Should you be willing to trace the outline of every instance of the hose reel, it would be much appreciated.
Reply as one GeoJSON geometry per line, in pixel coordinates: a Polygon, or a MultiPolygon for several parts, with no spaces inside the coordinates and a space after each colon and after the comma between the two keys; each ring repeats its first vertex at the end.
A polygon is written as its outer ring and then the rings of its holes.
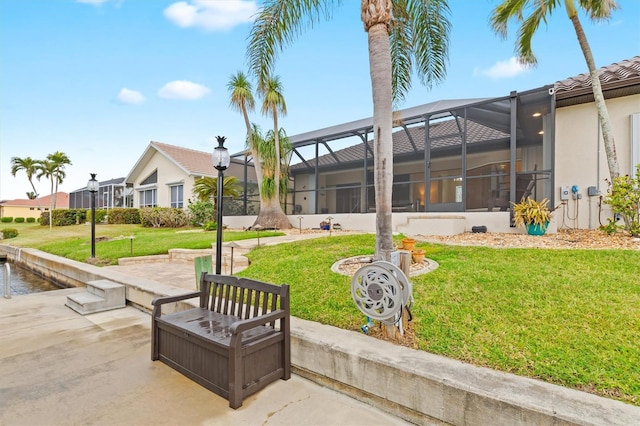
{"type": "Polygon", "coordinates": [[[370,318],[390,324],[396,323],[401,316],[403,307],[410,307],[412,303],[412,286],[403,271],[393,264],[386,261],[377,261],[358,269],[352,278],[351,289],[352,298],[361,312],[370,318]]]}

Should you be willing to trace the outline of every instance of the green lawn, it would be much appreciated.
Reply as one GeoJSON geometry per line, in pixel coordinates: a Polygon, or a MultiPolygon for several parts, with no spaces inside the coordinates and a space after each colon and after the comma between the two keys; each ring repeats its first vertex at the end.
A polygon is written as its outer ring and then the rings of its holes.
{"type": "MultiPolygon", "coordinates": [[[[96,228],[96,259],[92,263],[104,265],[117,264],[117,259],[123,257],[155,255],[168,253],[169,249],[177,248],[192,249],[202,249],[211,248],[216,239],[216,231],[205,232],[200,228],[145,228],[139,225],[108,225],[98,224],[96,228]]],[[[49,228],[45,226],[30,224],[13,224],[2,224],[1,228],[17,228],[19,233],[18,237],[2,241],[3,243],[25,247],[31,247],[61,256],[83,262],[88,262],[91,254],[91,229],[89,224],[49,228]]],[[[224,232],[224,242],[244,239],[255,238],[258,234],[254,231],[241,231],[237,232],[224,232]]],[[[264,237],[284,234],[280,232],[262,231],[259,236],[264,237]]]]}
{"type": "MultiPolygon", "coordinates": [[[[417,348],[468,362],[595,393],[640,406],[640,252],[631,250],[499,249],[422,244],[429,256],[441,265],[433,272],[412,278],[414,290],[413,324],[417,348]]],[[[350,298],[350,278],[331,272],[330,267],[335,261],[356,255],[373,253],[374,235],[335,236],[259,248],[249,253],[250,267],[238,275],[279,283],[289,283],[292,288],[292,314],[298,317],[356,331],[367,321],[350,298]]],[[[134,235],[134,255],[162,253],[173,247],[206,248],[215,240],[215,233],[179,232],[174,229],[150,229],[137,226],[99,225],[96,235],[113,237],[134,235]]],[[[82,225],[55,229],[24,225],[18,238],[5,241],[85,260],[90,254],[90,227],[82,225]]],[[[102,242],[97,245],[98,256],[129,256],[129,240],[125,238],[102,242]]],[[[247,232],[225,232],[224,240],[255,235],[247,232]]]]}

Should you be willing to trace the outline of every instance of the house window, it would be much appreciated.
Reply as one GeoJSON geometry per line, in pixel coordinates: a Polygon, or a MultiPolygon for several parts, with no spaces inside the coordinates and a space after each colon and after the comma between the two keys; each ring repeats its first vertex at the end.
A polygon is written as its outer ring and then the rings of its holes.
{"type": "Polygon", "coordinates": [[[139,193],[139,203],[140,207],[157,207],[157,189],[153,188],[154,189],[141,190],[139,193]]]}
{"type": "Polygon", "coordinates": [[[171,205],[169,205],[173,208],[182,208],[183,206],[183,185],[181,184],[179,185],[174,185],[170,186],[171,198],[171,205]]]}

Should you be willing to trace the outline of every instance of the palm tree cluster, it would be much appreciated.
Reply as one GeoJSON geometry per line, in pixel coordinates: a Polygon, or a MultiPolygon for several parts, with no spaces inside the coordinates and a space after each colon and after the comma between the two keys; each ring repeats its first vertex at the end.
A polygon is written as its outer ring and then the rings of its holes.
{"type": "Polygon", "coordinates": [[[16,157],[11,158],[11,174],[15,177],[19,171],[24,171],[26,174],[33,191],[25,193],[29,199],[36,199],[38,202],[38,209],[42,210],[38,198],[38,194],[33,181],[34,177],[39,181],[43,176],[50,180],[51,186],[51,197],[49,209],[49,222],[51,227],[51,211],[56,208],[56,203],[58,187],[64,180],[66,176],[65,167],[72,164],[71,159],[63,152],[57,151],[46,156],[46,159],[42,160],[33,159],[29,157],[20,158],[16,157]]]}
{"type": "Polygon", "coordinates": [[[278,114],[286,115],[287,111],[283,93],[283,88],[279,78],[266,76],[258,85],[257,94],[263,99],[261,110],[263,114],[272,118],[274,127],[263,135],[257,125],[250,122],[249,113],[255,110],[255,101],[252,83],[245,73],[239,71],[232,76],[227,86],[230,94],[230,106],[243,114],[247,135],[246,144],[254,163],[260,196],[260,210],[254,224],[269,228],[288,229],[291,225],[282,208],[282,204],[286,202],[288,167],[288,154],[292,149],[285,131],[278,124],[278,114]]]}

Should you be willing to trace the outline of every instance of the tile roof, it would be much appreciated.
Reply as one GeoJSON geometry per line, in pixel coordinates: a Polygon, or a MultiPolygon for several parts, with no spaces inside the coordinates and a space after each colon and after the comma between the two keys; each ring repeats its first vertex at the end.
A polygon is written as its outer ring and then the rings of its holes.
{"type": "MultiPolygon", "coordinates": [[[[606,88],[632,85],[640,83],[640,56],[637,56],[603,67],[597,70],[603,90],[608,90],[606,88]]],[[[592,81],[589,72],[558,81],[554,85],[556,97],[567,97],[567,95],[575,96],[581,92],[592,91],[592,81]]]]}
{"type": "MultiPolygon", "coordinates": [[[[48,195],[38,198],[40,199],[25,199],[3,200],[0,204],[7,207],[38,207],[38,201],[43,209],[44,208],[49,206],[52,195],[48,195]]],[[[56,208],[69,208],[69,194],[65,192],[59,192],[56,194],[56,208]]]]}
{"type": "Polygon", "coordinates": [[[162,153],[181,167],[188,173],[194,175],[198,175],[211,176],[217,173],[212,163],[212,153],[185,148],[153,141],[150,143],[155,149],[162,153]]]}

